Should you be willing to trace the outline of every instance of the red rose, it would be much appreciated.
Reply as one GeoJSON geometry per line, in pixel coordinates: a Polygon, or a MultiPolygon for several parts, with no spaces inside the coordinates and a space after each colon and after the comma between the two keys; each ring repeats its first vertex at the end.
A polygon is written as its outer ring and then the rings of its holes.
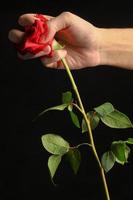
{"type": "Polygon", "coordinates": [[[26,26],[25,27],[25,37],[23,41],[19,44],[16,45],[16,47],[19,52],[19,53],[23,55],[27,53],[36,54],[43,50],[49,45],[51,48],[51,52],[46,56],[52,56],[53,51],[52,50],[52,45],[53,39],[50,41],[46,43],[43,42],[43,38],[46,38],[48,33],[47,19],[42,15],[41,14],[37,14],[35,17],[39,19],[37,20],[35,20],[34,24],[26,26]]]}

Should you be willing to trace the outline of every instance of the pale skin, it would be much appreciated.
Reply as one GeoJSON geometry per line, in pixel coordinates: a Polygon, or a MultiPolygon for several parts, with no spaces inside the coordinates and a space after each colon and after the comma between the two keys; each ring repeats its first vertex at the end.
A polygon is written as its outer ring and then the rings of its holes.
{"type": "MultiPolygon", "coordinates": [[[[89,67],[93,67],[103,65],[107,65],[133,70],[133,28],[99,28],[81,18],[80,17],[69,12],[62,12],[58,17],[53,17],[45,15],[49,20],[48,21],[49,32],[48,36],[43,40],[46,42],[50,40],[50,39],[54,37],[65,47],[61,50],[55,50],[52,58],[45,57],[41,60],[44,66],[52,68],[63,68],[63,65],[58,62],[61,58],[65,57],[71,69],[79,69],[89,67]]],[[[9,38],[12,42],[16,43],[20,43],[23,39],[25,33],[19,30],[13,29],[9,33],[9,38]]],[[[33,24],[35,20],[35,14],[24,14],[18,19],[18,23],[22,26],[33,24]]],[[[32,59],[37,58],[43,55],[47,55],[51,50],[49,46],[47,48],[35,55],[28,54],[23,56],[18,54],[22,59],[32,59]]]]}

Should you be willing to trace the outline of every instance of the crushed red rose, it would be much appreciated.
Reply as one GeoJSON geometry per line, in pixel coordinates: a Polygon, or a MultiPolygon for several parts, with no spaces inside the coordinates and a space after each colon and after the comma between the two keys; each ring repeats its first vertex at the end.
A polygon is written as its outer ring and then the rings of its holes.
{"type": "Polygon", "coordinates": [[[48,33],[48,28],[47,23],[46,23],[48,19],[46,19],[43,15],[39,14],[36,14],[35,17],[39,19],[38,20],[36,19],[34,23],[35,24],[24,26],[25,36],[22,42],[18,44],[15,45],[19,53],[23,55],[27,53],[36,54],[43,50],[49,45],[51,48],[51,52],[46,56],[50,56],[51,57],[53,53],[52,46],[53,39],[47,43],[43,42],[43,38],[46,38],[48,33]]]}

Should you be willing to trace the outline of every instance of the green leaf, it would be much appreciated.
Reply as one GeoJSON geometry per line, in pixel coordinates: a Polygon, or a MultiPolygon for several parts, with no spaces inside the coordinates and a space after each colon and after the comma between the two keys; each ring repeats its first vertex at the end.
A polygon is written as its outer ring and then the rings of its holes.
{"type": "Polygon", "coordinates": [[[131,144],[133,144],[133,138],[128,138],[128,141],[127,139],[126,143],[131,144]]]}
{"type": "Polygon", "coordinates": [[[51,155],[48,160],[48,167],[50,172],[51,178],[53,178],[61,161],[61,156],[59,155],[51,155]]]}
{"type": "Polygon", "coordinates": [[[129,128],[133,127],[133,126],[130,120],[126,115],[122,113],[117,110],[112,111],[114,112],[109,113],[106,115],[102,117],[101,116],[101,121],[106,125],[112,128],[129,128]]]}
{"type": "Polygon", "coordinates": [[[130,151],[130,149],[126,144],[124,141],[114,141],[111,146],[111,149],[114,154],[116,158],[116,162],[118,162],[120,164],[124,165],[127,161],[130,151]]]}
{"type": "Polygon", "coordinates": [[[79,120],[76,114],[72,111],[69,112],[73,123],[77,128],[80,128],[80,125],[79,120]]]}
{"type": "Polygon", "coordinates": [[[68,152],[69,150],[69,143],[60,136],[55,134],[45,134],[47,135],[43,135],[41,139],[42,139],[42,142],[45,149],[50,153],[57,155],[62,155],[68,152]]]}
{"type": "Polygon", "coordinates": [[[68,107],[68,110],[71,112],[73,109],[73,105],[71,103],[68,107]]]}
{"type": "Polygon", "coordinates": [[[131,150],[130,149],[126,144],[125,151],[126,162],[128,162],[128,158],[131,150]]]}
{"type": "MultiPolygon", "coordinates": [[[[87,117],[89,118],[91,127],[93,131],[98,125],[100,120],[100,119],[96,112],[92,111],[91,111],[87,113],[87,117]]],[[[88,131],[85,120],[83,118],[82,123],[82,133],[87,132],[88,131]]]]}
{"type": "Polygon", "coordinates": [[[94,108],[95,111],[101,116],[105,116],[109,114],[114,111],[114,108],[112,104],[108,102],[105,103],[99,106],[94,108]]]}
{"type": "Polygon", "coordinates": [[[67,159],[69,162],[72,169],[75,174],[77,174],[77,172],[78,172],[81,161],[81,155],[79,150],[77,149],[70,149],[68,153],[65,155],[67,155],[67,159]]]}
{"type": "Polygon", "coordinates": [[[69,91],[68,91],[62,94],[62,103],[65,104],[70,104],[72,102],[73,98],[72,97],[72,93],[69,91]]]}
{"type": "Polygon", "coordinates": [[[102,165],[105,171],[106,172],[107,172],[114,166],[116,158],[115,157],[115,156],[112,151],[107,151],[109,152],[105,152],[102,157],[101,160],[102,165]]]}
{"type": "Polygon", "coordinates": [[[62,104],[57,106],[51,107],[45,110],[38,115],[38,117],[42,116],[43,114],[49,111],[54,110],[62,111],[69,105],[67,104],[62,104]]]}

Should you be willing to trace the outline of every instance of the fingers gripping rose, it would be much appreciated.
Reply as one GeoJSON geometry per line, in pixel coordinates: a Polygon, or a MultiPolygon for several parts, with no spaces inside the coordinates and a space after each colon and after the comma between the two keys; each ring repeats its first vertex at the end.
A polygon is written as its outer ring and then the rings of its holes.
{"type": "Polygon", "coordinates": [[[25,36],[21,43],[15,45],[17,49],[20,54],[24,55],[28,53],[34,54],[34,55],[42,51],[47,47],[49,46],[51,49],[50,53],[46,56],[52,57],[53,52],[52,45],[53,39],[45,43],[44,41],[48,34],[48,27],[46,22],[49,20],[44,17],[44,16],[40,14],[37,14],[35,15],[36,19],[33,25],[27,25],[24,27],[25,31],[25,36]]]}

